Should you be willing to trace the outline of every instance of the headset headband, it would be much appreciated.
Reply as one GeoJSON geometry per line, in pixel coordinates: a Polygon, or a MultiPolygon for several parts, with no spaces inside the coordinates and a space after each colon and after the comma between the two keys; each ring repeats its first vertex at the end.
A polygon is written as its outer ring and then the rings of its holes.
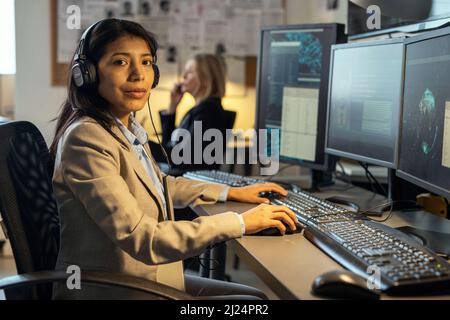
{"type": "Polygon", "coordinates": [[[88,48],[92,31],[96,26],[106,20],[113,20],[111,19],[105,19],[96,22],[87,28],[83,33],[80,39],[78,50],[76,52],[74,59],[75,61],[80,60],[86,60],[87,56],[88,48]]]}

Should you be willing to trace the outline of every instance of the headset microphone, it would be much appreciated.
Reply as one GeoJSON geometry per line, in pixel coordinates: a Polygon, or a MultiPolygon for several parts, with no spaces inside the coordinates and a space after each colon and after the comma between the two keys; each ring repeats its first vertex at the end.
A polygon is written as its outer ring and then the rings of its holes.
{"type": "MultiPolygon", "coordinates": [[[[170,173],[171,169],[171,165],[169,159],[169,158],[160,140],[154,123],[150,106],[150,93],[147,100],[148,104],[148,106],[149,114],[152,126],[163,155],[168,166],[168,172],[170,173]]],[[[170,210],[170,206],[169,202],[168,191],[167,176],[163,176],[162,179],[164,196],[165,200],[167,216],[169,214],[170,210]]],[[[159,78],[159,72],[158,74],[158,80],[159,78]]],[[[156,75],[155,78],[156,80],[156,75]]]]}

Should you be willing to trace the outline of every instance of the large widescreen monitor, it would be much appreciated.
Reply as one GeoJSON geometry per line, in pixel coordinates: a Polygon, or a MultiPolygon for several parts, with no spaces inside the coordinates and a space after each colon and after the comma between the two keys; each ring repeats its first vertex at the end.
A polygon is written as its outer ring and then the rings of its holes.
{"type": "Polygon", "coordinates": [[[331,154],[393,169],[397,168],[398,141],[400,122],[403,79],[404,49],[403,39],[336,45],[332,47],[330,75],[326,151],[331,154]]]}
{"type": "Polygon", "coordinates": [[[331,45],[345,40],[344,35],[344,26],[337,24],[320,24],[316,25],[293,25],[263,28],[261,33],[260,52],[258,59],[257,104],[256,125],[257,129],[267,129],[270,134],[279,134],[279,146],[268,146],[273,150],[279,150],[280,162],[295,164],[318,170],[332,170],[332,160],[324,151],[326,114],[329,66],[331,45]]]}
{"type": "Polygon", "coordinates": [[[450,27],[438,31],[434,31],[408,39],[406,43],[405,78],[403,101],[403,113],[398,176],[431,191],[446,197],[450,197],[450,77],[450,27]]]}

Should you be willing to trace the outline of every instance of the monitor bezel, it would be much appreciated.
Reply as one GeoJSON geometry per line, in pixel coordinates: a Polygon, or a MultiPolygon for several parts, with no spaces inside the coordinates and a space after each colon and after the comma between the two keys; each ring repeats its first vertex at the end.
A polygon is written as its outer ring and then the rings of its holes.
{"type": "Polygon", "coordinates": [[[342,157],[375,165],[391,169],[395,169],[398,167],[399,155],[399,145],[401,129],[401,123],[403,108],[404,71],[405,69],[405,37],[401,37],[397,38],[372,41],[358,42],[354,42],[350,43],[333,45],[331,49],[329,78],[326,123],[325,152],[331,155],[342,157]],[[369,47],[373,46],[392,45],[395,44],[401,44],[403,59],[402,58],[400,94],[398,98],[399,108],[399,116],[395,142],[394,151],[394,157],[392,162],[373,158],[329,147],[329,138],[330,112],[331,102],[332,80],[334,64],[334,54],[337,50],[349,48],[369,47]]]}
{"type": "MultiPolygon", "coordinates": [[[[259,34],[259,49],[257,59],[256,86],[256,101],[255,124],[256,130],[265,129],[266,126],[262,127],[260,121],[260,116],[261,110],[260,105],[261,101],[259,92],[261,91],[261,76],[263,45],[263,37],[264,33],[274,31],[312,29],[328,29],[333,35],[332,43],[330,47],[334,44],[345,42],[346,38],[344,31],[345,27],[343,24],[335,23],[327,23],[323,24],[301,24],[281,25],[261,27],[259,34]]],[[[334,170],[335,158],[328,154],[323,149],[324,159],[323,163],[320,163],[303,160],[279,159],[280,163],[284,163],[288,164],[297,165],[315,170],[328,171],[334,170]]],[[[328,84],[326,75],[320,81],[326,81],[324,90],[319,90],[319,97],[318,124],[321,122],[325,123],[326,119],[326,114],[328,95],[328,84]]],[[[316,140],[316,144],[319,139],[325,140],[325,130],[320,130],[319,124],[318,126],[318,134],[316,140]]],[[[327,74],[330,70],[329,59],[324,59],[324,69],[327,74]]]]}
{"type": "Polygon", "coordinates": [[[367,38],[383,36],[396,33],[410,34],[415,33],[430,32],[441,28],[445,28],[450,22],[450,14],[444,14],[446,13],[430,17],[424,20],[417,21],[413,21],[401,23],[397,25],[393,25],[389,27],[371,31],[361,33],[349,34],[348,39],[351,40],[359,40],[367,38]]]}
{"type": "MultiPolygon", "coordinates": [[[[401,145],[398,152],[399,158],[399,163],[398,168],[396,171],[396,175],[401,178],[418,186],[440,195],[447,198],[450,198],[450,191],[423,179],[415,176],[412,174],[405,171],[400,168],[400,163],[401,145]]],[[[404,75],[406,72],[406,56],[408,45],[433,39],[446,36],[450,36],[450,26],[442,29],[430,31],[429,32],[412,37],[405,40],[405,50],[404,48],[405,56],[405,64],[404,75]]],[[[400,141],[402,141],[402,130],[400,133],[400,141]]],[[[401,124],[403,124],[403,112],[402,114],[401,124]]],[[[404,89],[403,93],[402,100],[404,95],[404,89]]]]}

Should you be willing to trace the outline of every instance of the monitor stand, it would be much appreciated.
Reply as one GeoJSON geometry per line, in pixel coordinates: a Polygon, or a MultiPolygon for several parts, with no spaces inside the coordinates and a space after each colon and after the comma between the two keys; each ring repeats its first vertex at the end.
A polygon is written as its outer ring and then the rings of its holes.
{"type": "Polygon", "coordinates": [[[316,192],[320,190],[320,188],[322,188],[330,186],[335,184],[333,177],[332,172],[326,171],[316,170],[312,169],[311,172],[311,189],[306,191],[312,192],[316,192]]]}
{"type": "MultiPolygon", "coordinates": [[[[392,211],[405,211],[418,210],[423,209],[417,205],[415,197],[410,196],[401,193],[402,186],[409,188],[406,184],[407,182],[399,179],[396,174],[394,169],[388,169],[388,200],[392,202],[392,211]]],[[[385,212],[391,210],[391,205],[386,205],[381,209],[385,212]]]]}
{"type": "MultiPolygon", "coordinates": [[[[405,182],[400,180],[396,175],[394,169],[388,169],[388,193],[387,198],[383,197],[385,199],[379,201],[381,205],[377,207],[375,206],[368,211],[363,213],[369,216],[373,216],[380,217],[386,212],[391,210],[391,206],[390,202],[393,202],[392,207],[392,211],[401,211],[420,210],[421,208],[415,204],[415,198],[401,193],[402,186],[404,186],[405,182]],[[383,206],[383,201],[387,203],[383,206]]],[[[345,205],[349,207],[358,208],[363,211],[370,208],[364,208],[364,206],[359,205],[357,200],[356,202],[347,200],[344,196],[342,197],[337,196],[326,199],[340,205],[345,205]]],[[[383,196],[379,195],[380,199],[383,196]]]]}

